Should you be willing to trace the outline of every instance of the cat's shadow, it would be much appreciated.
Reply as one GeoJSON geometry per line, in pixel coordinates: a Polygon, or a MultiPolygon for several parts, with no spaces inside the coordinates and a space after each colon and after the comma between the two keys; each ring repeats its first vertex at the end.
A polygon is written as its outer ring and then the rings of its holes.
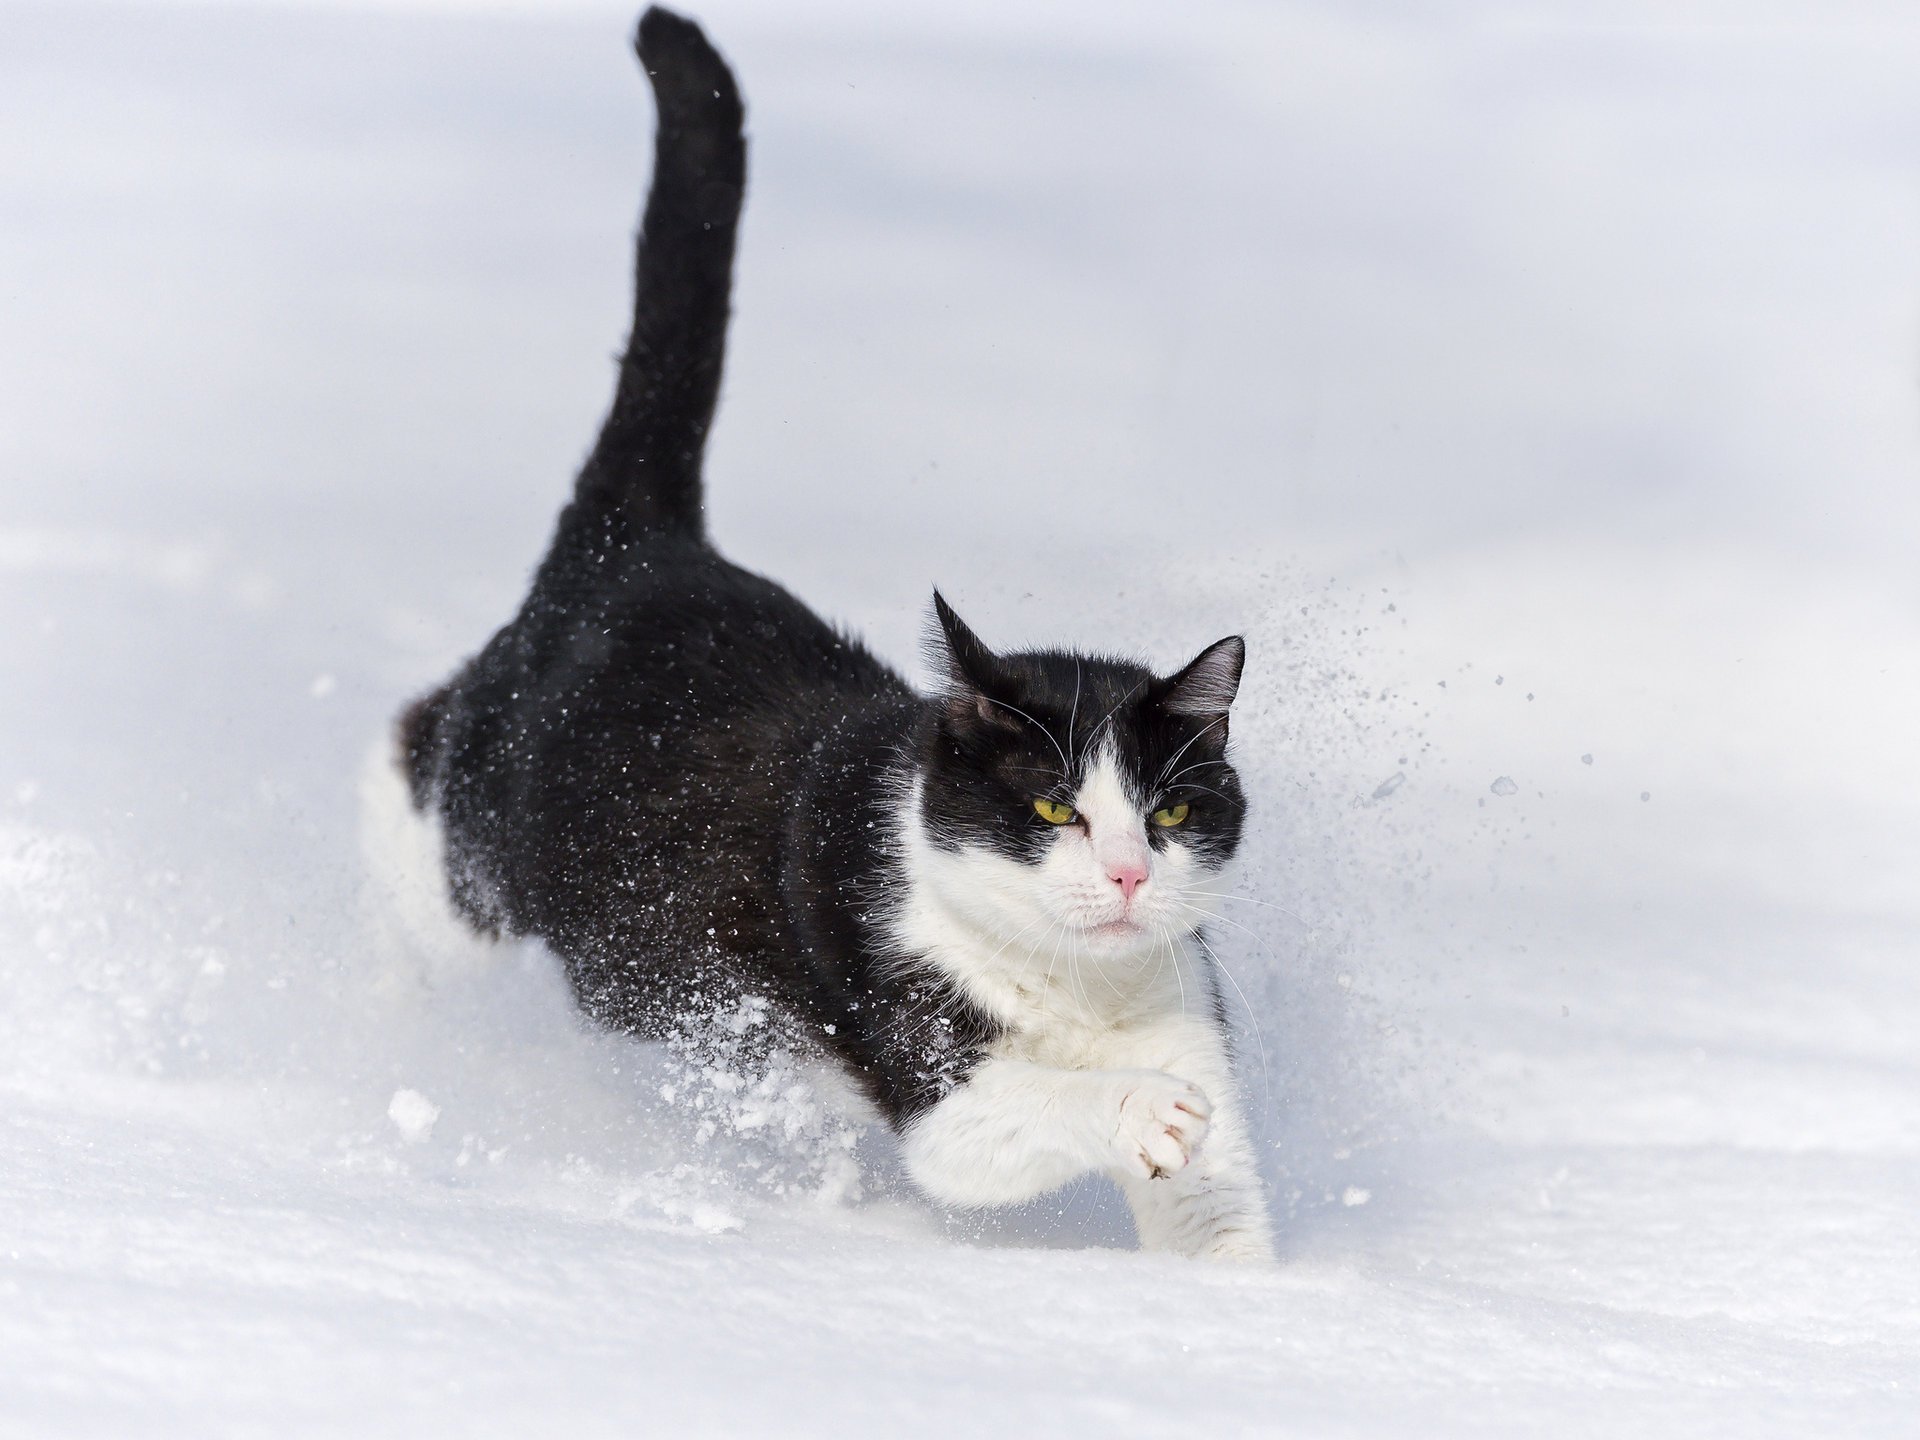
{"type": "Polygon", "coordinates": [[[1133,1250],[1137,1245],[1133,1221],[1121,1193],[1109,1180],[1089,1174],[1061,1189],[1020,1205],[974,1210],[944,1207],[927,1199],[908,1179],[892,1138],[877,1127],[868,1131],[857,1151],[866,1192],[876,1200],[905,1205],[926,1215],[930,1229],[958,1245],[1000,1249],[1100,1249],[1133,1250]]]}
{"type": "MultiPolygon", "coordinates": [[[[925,1216],[928,1229],[955,1245],[989,1249],[1102,1250],[1133,1252],[1138,1248],[1133,1220],[1120,1189],[1104,1177],[1088,1175],[1055,1192],[1020,1205],[971,1211],[944,1207],[928,1200],[907,1178],[890,1138],[877,1130],[869,1133],[859,1148],[862,1178],[870,1199],[900,1205],[925,1216]]],[[[1417,1188],[1402,1170],[1406,1156],[1377,1156],[1356,1174],[1376,1189],[1365,1192],[1374,1203],[1356,1209],[1356,1202],[1331,1191],[1308,1199],[1294,1184],[1301,1176],[1267,1177],[1275,1202],[1274,1239],[1280,1260],[1297,1259],[1330,1245],[1339,1246],[1364,1233],[1378,1241],[1408,1221],[1405,1209],[1417,1188]]]]}
{"type": "Polygon", "coordinates": [[[955,1242],[991,1248],[1098,1249],[1135,1250],[1135,1228],[1123,1199],[1109,1181],[1096,1177],[1085,1177],[1061,1191],[1018,1206],[989,1211],[956,1211],[936,1208],[934,1214],[948,1237],[955,1242]]]}

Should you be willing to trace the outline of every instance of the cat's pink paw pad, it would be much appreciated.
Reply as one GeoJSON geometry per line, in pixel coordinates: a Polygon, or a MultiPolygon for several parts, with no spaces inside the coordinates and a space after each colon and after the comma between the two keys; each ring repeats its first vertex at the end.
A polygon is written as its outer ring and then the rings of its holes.
{"type": "Polygon", "coordinates": [[[1185,1167],[1205,1137],[1210,1123],[1211,1103],[1198,1085],[1159,1071],[1146,1071],[1132,1077],[1120,1097],[1118,1124],[1112,1142],[1121,1170],[1141,1179],[1171,1176],[1185,1167]]]}

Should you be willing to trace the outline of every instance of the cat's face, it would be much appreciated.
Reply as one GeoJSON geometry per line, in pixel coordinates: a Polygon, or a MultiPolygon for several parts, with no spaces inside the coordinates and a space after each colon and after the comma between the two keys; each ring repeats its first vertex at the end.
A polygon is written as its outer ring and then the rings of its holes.
{"type": "Polygon", "coordinates": [[[1201,924],[1214,907],[1215,878],[1238,849],[1244,813],[1243,790],[1225,754],[1229,708],[1238,685],[1245,649],[1237,636],[1217,642],[1174,676],[1161,678],[1134,663],[1053,652],[995,655],[935,596],[948,687],[945,708],[921,765],[920,820],[933,852],[928,877],[946,903],[1013,947],[1061,953],[1061,964],[1138,956],[1201,924]]]}

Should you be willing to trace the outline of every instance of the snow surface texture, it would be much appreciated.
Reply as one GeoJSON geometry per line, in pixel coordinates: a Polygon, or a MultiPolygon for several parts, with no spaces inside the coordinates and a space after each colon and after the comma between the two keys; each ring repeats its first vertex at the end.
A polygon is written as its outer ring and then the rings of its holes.
{"type": "Polygon", "coordinates": [[[1222,928],[1285,1260],[1260,1273],[1136,1256],[1114,1197],[1092,1184],[1009,1217],[941,1216],[904,1191],[886,1145],[849,1127],[817,1075],[744,1073],[730,1047],[752,1010],[680,1053],[583,1031],[540,952],[396,950],[361,910],[353,778],[379,726],[508,615],[610,390],[651,117],[624,45],[628,7],[108,8],[70,1],[0,11],[0,675],[0,1431],[10,1435],[1915,1434],[1920,1402],[1920,733],[1916,337],[1920,324],[1920,19],[1909,5],[1461,6],[938,6],[715,0],[699,9],[747,85],[755,154],[730,378],[710,461],[719,538],[908,665],[935,580],[990,641],[1127,646],[1165,665],[1238,628],[1253,655],[1235,737],[1258,813],[1235,926],[1222,928]],[[1036,517],[1024,539],[969,520],[983,502],[1036,517]]]}

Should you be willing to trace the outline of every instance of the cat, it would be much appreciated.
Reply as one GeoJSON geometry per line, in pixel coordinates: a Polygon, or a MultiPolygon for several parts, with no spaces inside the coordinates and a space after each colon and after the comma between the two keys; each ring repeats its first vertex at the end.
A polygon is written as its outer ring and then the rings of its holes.
{"type": "Polygon", "coordinates": [[[930,635],[942,683],[922,696],[851,636],[826,624],[783,588],[722,558],[704,533],[701,457],[720,382],[746,155],[742,102],[731,71],[694,23],[656,7],[641,18],[635,45],[657,102],[656,162],[638,244],[635,311],[611,409],[519,613],[451,678],[399,717],[395,761],[407,811],[428,836],[451,910],[475,933],[539,937],[558,957],[585,1012],[638,1037],[665,1037],[682,1018],[750,999],[776,1017],[786,1042],[837,1062],[898,1136],[907,1173],[928,1196],[958,1208],[1014,1204],[1096,1172],[1123,1189],[1143,1248],[1224,1259],[1269,1260],[1273,1243],[1215,974],[1198,929],[1241,838],[1246,800],[1225,746],[1245,645],[1229,636],[1168,677],[1123,659],[1046,650],[992,651],[936,591],[930,635]]]}

